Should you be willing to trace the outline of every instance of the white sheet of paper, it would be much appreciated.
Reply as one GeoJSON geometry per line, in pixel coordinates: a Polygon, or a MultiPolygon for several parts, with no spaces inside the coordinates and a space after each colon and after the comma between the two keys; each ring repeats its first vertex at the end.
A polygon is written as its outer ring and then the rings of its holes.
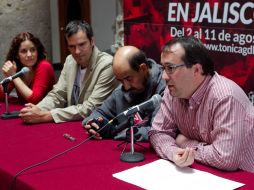
{"type": "Polygon", "coordinates": [[[194,169],[188,167],[184,168],[180,168],[176,166],[172,163],[162,159],[158,160],[150,163],[139,167],[134,167],[130,169],[117,173],[113,174],[113,177],[117,178],[124,181],[135,185],[145,189],[152,190],[166,190],[171,189],[184,190],[188,189],[189,190],[213,190],[217,189],[224,190],[231,190],[235,189],[244,185],[244,184],[223,178],[216,176],[212,174],[194,169]]]}

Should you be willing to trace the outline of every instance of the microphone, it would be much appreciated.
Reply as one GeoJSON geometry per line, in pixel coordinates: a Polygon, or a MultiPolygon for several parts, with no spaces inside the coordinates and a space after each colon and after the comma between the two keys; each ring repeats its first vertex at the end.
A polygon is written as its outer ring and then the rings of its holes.
{"type": "Polygon", "coordinates": [[[139,111],[139,112],[146,111],[154,110],[160,102],[161,100],[161,96],[158,94],[153,95],[149,100],[148,100],[138,105],[132,107],[123,112],[124,115],[127,116],[131,115],[139,111]]]}
{"type": "Polygon", "coordinates": [[[18,77],[22,76],[31,70],[27,67],[23,67],[20,71],[15,74],[4,79],[0,82],[1,85],[4,84],[8,83],[14,79],[18,77]]]}
{"type": "Polygon", "coordinates": [[[129,116],[134,114],[138,112],[150,112],[154,111],[161,101],[161,97],[159,94],[155,94],[148,100],[140,104],[129,108],[123,112],[117,115],[114,119],[109,121],[109,123],[113,123],[116,119],[118,125],[116,125],[112,131],[113,136],[114,135],[128,127],[129,122],[128,117],[129,116]]]}

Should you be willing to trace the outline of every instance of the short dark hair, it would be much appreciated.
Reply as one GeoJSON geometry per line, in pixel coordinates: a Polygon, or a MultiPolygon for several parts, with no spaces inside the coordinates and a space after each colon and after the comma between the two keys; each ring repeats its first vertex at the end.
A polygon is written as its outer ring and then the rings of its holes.
{"type": "Polygon", "coordinates": [[[198,63],[201,64],[203,71],[203,75],[214,75],[215,72],[214,67],[214,63],[212,59],[209,54],[208,50],[206,48],[200,40],[192,36],[188,37],[185,37],[175,38],[166,43],[162,48],[162,52],[167,52],[171,46],[172,46],[178,43],[181,45],[185,52],[185,53],[182,58],[187,68],[189,68],[198,63]]]}
{"type": "Polygon", "coordinates": [[[139,50],[131,56],[129,57],[128,61],[132,69],[136,71],[139,71],[139,66],[143,63],[145,63],[149,68],[151,67],[150,63],[147,58],[145,54],[142,50],[139,50]]]}
{"type": "Polygon", "coordinates": [[[82,20],[72,20],[74,21],[70,21],[67,25],[65,29],[65,37],[68,38],[74,34],[75,34],[81,30],[82,31],[86,33],[88,39],[91,41],[93,36],[93,32],[92,28],[86,21],[82,20]]]}
{"type": "Polygon", "coordinates": [[[31,41],[35,45],[38,55],[37,59],[37,63],[42,60],[45,59],[46,59],[47,54],[45,49],[39,38],[35,37],[32,33],[27,32],[23,32],[18,34],[13,38],[13,39],[11,43],[10,48],[8,52],[6,57],[6,61],[10,60],[11,61],[15,61],[17,66],[17,71],[22,70],[20,69],[24,66],[23,65],[18,58],[18,54],[21,43],[27,40],[31,41]]]}

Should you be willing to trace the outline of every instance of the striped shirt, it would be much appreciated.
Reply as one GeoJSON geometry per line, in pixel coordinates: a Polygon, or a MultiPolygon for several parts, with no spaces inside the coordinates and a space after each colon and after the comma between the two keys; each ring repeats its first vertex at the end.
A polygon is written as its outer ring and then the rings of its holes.
{"type": "Polygon", "coordinates": [[[234,170],[239,169],[254,172],[254,107],[251,103],[246,95],[240,87],[232,81],[216,73],[213,77],[207,76],[203,82],[190,99],[181,99],[171,96],[168,89],[166,87],[160,109],[154,119],[149,135],[150,141],[158,155],[162,158],[172,160],[172,156],[178,147],[175,142],[175,139],[179,133],[190,139],[181,148],[189,147],[195,149],[195,160],[207,165],[209,165],[224,170],[234,170]]]}

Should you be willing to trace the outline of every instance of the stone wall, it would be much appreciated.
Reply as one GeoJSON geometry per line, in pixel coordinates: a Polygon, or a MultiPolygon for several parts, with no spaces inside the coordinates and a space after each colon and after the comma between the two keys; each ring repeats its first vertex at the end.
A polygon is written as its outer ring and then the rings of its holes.
{"type": "MultiPolygon", "coordinates": [[[[51,40],[50,17],[50,0],[1,0],[0,3],[0,67],[3,64],[12,39],[15,35],[21,32],[27,31],[32,33],[38,37],[39,37],[41,41],[47,50],[49,59],[51,60],[51,40]]],[[[2,79],[2,73],[0,69],[0,79],[2,79]]]]}

